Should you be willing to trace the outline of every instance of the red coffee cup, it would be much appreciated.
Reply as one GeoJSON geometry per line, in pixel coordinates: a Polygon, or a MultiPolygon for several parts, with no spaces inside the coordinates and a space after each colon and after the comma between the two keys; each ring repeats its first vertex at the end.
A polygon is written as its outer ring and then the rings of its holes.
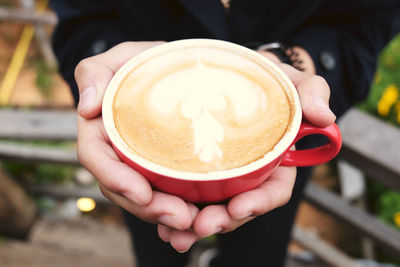
{"type": "Polygon", "coordinates": [[[222,201],[238,194],[255,188],[265,181],[278,166],[311,166],[327,162],[337,155],[341,147],[341,137],[340,132],[336,124],[323,128],[316,127],[306,122],[302,122],[302,111],[297,91],[290,79],[273,63],[263,56],[247,48],[225,41],[202,39],[188,39],[167,43],[150,49],[136,56],[123,65],[114,76],[107,88],[103,101],[102,114],[106,131],[114,148],[121,160],[147,178],[153,187],[157,190],[178,196],[187,201],[192,202],[210,203],[222,201]],[[276,79],[281,83],[292,101],[293,113],[289,127],[284,135],[271,151],[267,152],[263,157],[244,166],[232,169],[202,173],[175,170],[152,162],[132,152],[116,128],[113,115],[113,103],[115,94],[124,78],[136,67],[145,61],[167,51],[181,49],[194,46],[211,46],[219,49],[228,50],[249,57],[267,70],[276,79]],[[289,150],[299,139],[312,134],[325,135],[328,139],[328,143],[318,147],[310,149],[293,151],[289,150]]]}

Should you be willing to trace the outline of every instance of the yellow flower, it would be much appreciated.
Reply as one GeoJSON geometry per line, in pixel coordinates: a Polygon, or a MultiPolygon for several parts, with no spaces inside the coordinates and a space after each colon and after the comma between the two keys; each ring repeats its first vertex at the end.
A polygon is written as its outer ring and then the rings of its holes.
{"type": "Polygon", "coordinates": [[[394,219],[395,224],[399,227],[400,227],[400,212],[396,212],[393,217],[394,219]]]}
{"type": "Polygon", "coordinates": [[[395,111],[397,115],[397,121],[400,125],[400,101],[398,101],[395,106],[395,111]]]}
{"type": "Polygon", "coordinates": [[[382,116],[386,116],[390,113],[390,108],[396,103],[399,96],[399,92],[397,87],[393,84],[390,84],[385,90],[381,98],[378,103],[377,109],[378,113],[382,116]]]}

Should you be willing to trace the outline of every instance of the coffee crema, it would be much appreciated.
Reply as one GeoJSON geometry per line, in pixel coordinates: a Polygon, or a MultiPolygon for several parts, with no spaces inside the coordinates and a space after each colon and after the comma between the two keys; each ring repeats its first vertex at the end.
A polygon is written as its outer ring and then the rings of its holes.
{"type": "Polygon", "coordinates": [[[136,65],[121,83],[114,97],[113,106],[114,123],[118,132],[133,153],[155,163],[172,169],[193,172],[208,172],[238,168],[258,159],[273,149],[286,132],[291,121],[292,111],[290,100],[282,84],[261,65],[240,53],[215,47],[187,47],[165,51],[136,65]]]}

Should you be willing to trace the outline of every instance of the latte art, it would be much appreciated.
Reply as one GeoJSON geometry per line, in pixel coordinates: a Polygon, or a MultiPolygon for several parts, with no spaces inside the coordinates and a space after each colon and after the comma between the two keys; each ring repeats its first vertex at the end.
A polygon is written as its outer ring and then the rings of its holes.
{"type": "Polygon", "coordinates": [[[251,116],[260,110],[265,110],[266,100],[266,96],[260,86],[240,75],[234,75],[228,70],[212,67],[205,67],[199,59],[197,66],[175,73],[165,78],[155,85],[151,92],[150,97],[151,107],[155,110],[165,115],[169,114],[179,105],[181,114],[192,121],[191,126],[193,130],[194,148],[194,155],[198,156],[201,161],[210,162],[216,157],[223,158],[223,152],[218,144],[224,140],[224,126],[213,116],[212,111],[223,111],[230,105],[237,120],[251,116]]]}
{"type": "Polygon", "coordinates": [[[114,98],[113,109],[115,126],[120,135],[133,153],[160,165],[173,169],[187,171],[206,172],[236,168],[247,164],[260,158],[274,147],[286,132],[291,116],[290,102],[281,84],[269,72],[252,60],[230,51],[212,47],[190,47],[188,48],[168,51],[142,62],[131,71],[122,82],[114,98]]]}

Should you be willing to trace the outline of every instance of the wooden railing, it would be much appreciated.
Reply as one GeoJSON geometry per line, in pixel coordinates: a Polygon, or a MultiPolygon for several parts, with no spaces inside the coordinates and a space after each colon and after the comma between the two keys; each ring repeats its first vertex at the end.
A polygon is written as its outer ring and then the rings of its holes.
{"type": "MultiPolygon", "coordinates": [[[[45,26],[52,26],[56,25],[58,21],[57,16],[52,12],[46,11],[40,12],[42,11],[35,10],[35,3],[39,1],[29,0],[18,0],[19,7],[0,7],[0,21],[8,21],[19,22],[31,25],[35,28],[35,35],[39,49],[44,59],[48,66],[55,67],[57,63],[55,56],[51,47],[51,42],[45,26]]],[[[46,1],[45,5],[47,6],[47,0],[40,0],[42,1],[46,1]]]]}

